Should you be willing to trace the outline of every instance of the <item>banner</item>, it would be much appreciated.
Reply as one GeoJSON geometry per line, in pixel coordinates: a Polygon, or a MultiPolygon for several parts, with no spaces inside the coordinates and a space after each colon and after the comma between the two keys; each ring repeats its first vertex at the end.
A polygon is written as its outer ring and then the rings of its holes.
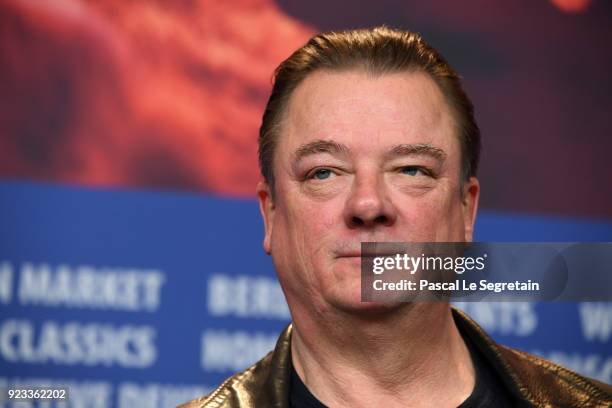
{"type": "MultiPolygon", "coordinates": [[[[69,407],[169,407],[206,393],[230,375],[252,364],[272,349],[279,333],[291,319],[270,260],[262,248],[263,229],[257,202],[200,195],[75,188],[26,183],[6,182],[0,184],[0,209],[2,230],[0,237],[0,387],[69,387],[69,407]]],[[[612,382],[612,303],[602,302],[576,303],[495,302],[456,303],[502,343],[539,354],[606,382],[612,382]]],[[[476,240],[517,240],[510,230],[531,241],[612,240],[611,224],[511,216],[483,212],[478,219],[476,240]]]]}

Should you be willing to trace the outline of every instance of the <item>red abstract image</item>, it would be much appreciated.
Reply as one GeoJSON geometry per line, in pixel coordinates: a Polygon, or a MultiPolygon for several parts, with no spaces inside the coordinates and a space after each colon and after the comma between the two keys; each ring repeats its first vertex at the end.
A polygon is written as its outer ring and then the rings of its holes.
{"type": "Polygon", "coordinates": [[[257,135],[275,67],[315,32],[386,24],[420,32],[455,65],[475,106],[477,119],[483,134],[483,151],[479,177],[482,185],[481,208],[534,214],[604,218],[612,218],[612,168],[610,164],[612,88],[608,73],[612,72],[612,8],[607,0],[470,0],[462,3],[452,0],[381,0],[377,2],[270,0],[179,0],[170,2],[147,0],[5,0],[0,3],[0,179],[47,181],[92,186],[163,189],[202,192],[252,198],[260,176],[257,164],[257,135]]]}
{"type": "Polygon", "coordinates": [[[48,1],[15,1],[0,3],[0,85],[2,92],[0,111],[0,176],[7,178],[21,178],[107,186],[157,187],[219,192],[232,195],[252,196],[259,177],[257,169],[257,138],[261,115],[271,86],[271,74],[278,63],[312,36],[312,30],[283,14],[271,0],[171,2],[105,0],[93,2],[78,0],[48,1]]]}

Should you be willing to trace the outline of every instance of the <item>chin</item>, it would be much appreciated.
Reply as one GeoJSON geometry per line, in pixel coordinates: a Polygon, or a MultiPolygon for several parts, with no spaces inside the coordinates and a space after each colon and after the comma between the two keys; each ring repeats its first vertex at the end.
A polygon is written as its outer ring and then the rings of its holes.
{"type": "Polygon", "coordinates": [[[360,302],[351,304],[345,303],[336,305],[337,309],[355,319],[370,323],[383,323],[389,319],[393,319],[403,311],[413,306],[413,303],[401,302],[360,302]]]}
{"type": "Polygon", "coordinates": [[[355,314],[360,316],[377,315],[389,313],[398,310],[410,304],[407,302],[392,301],[386,302],[361,301],[361,288],[359,284],[349,289],[341,292],[330,293],[328,303],[338,310],[340,310],[348,314],[355,314]]]}

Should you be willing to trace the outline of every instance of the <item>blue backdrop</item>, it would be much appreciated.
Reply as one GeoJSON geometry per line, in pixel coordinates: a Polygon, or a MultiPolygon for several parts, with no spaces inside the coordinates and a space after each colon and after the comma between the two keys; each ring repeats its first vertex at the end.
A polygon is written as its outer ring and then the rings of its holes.
{"type": "MultiPolygon", "coordinates": [[[[2,182],[0,190],[0,385],[70,385],[70,406],[168,407],[206,392],[229,375],[253,363],[272,348],[278,334],[290,319],[270,261],[261,248],[262,228],[257,202],[200,195],[77,188],[18,182],[2,182]]],[[[472,303],[460,305],[500,342],[543,355],[590,376],[612,382],[612,305],[608,303],[472,303]]],[[[477,218],[476,241],[612,241],[612,224],[484,212],[477,218]]]]}

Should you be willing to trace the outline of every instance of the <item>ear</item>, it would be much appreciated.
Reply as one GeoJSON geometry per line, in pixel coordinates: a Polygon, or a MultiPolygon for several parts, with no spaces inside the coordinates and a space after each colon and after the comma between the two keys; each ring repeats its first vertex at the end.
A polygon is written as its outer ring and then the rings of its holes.
{"type": "Polygon", "coordinates": [[[480,188],[478,179],[474,177],[470,177],[470,179],[464,183],[463,190],[463,196],[462,201],[464,225],[465,236],[464,238],[466,242],[472,242],[475,222],[478,208],[480,188]]]}
{"type": "Polygon", "coordinates": [[[272,196],[271,189],[268,183],[264,181],[260,181],[257,186],[257,193],[260,209],[264,224],[264,236],[263,245],[264,249],[267,254],[271,254],[271,239],[273,226],[275,207],[272,196]]]}

